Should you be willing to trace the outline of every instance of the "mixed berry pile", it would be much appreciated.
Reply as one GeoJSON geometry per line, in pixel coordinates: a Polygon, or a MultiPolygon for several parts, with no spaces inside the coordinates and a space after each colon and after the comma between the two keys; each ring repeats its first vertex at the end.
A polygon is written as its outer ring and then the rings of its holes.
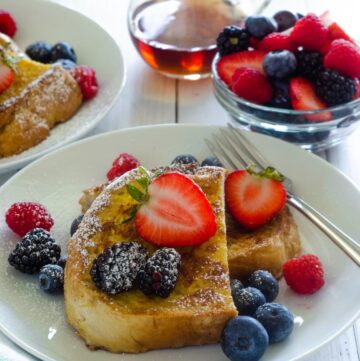
{"type": "MultiPolygon", "coordinates": [[[[360,96],[359,88],[360,66],[360,47],[337,23],[331,20],[328,12],[318,16],[311,14],[304,16],[287,11],[280,11],[271,18],[263,16],[249,16],[246,20],[243,28],[235,26],[228,26],[218,35],[217,44],[220,58],[217,64],[217,70],[220,77],[227,86],[238,96],[251,102],[277,108],[292,109],[303,111],[308,110],[320,110],[352,101],[360,96]]],[[[331,112],[324,112],[320,114],[306,116],[311,121],[322,121],[331,120],[331,112]]]]}

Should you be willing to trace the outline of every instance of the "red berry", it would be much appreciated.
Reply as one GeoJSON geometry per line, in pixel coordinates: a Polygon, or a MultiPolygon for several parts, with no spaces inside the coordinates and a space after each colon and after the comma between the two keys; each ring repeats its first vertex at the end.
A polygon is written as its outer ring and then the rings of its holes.
{"type": "Polygon", "coordinates": [[[85,65],[81,65],[72,69],[71,72],[72,75],[75,79],[80,87],[81,91],[83,95],[83,99],[86,100],[93,98],[98,93],[99,87],[96,76],[95,70],[85,65]]]}
{"type": "Polygon", "coordinates": [[[35,228],[41,228],[45,230],[50,231],[54,223],[53,218],[44,206],[39,203],[33,202],[17,202],[12,205],[7,211],[5,215],[5,220],[10,229],[17,234],[22,237],[31,230],[35,228]]]}
{"type": "Polygon", "coordinates": [[[0,60],[0,93],[1,93],[11,86],[12,82],[13,83],[15,75],[13,70],[0,60]]]}
{"type": "Polygon", "coordinates": [[[270,83],[266,77],[261,73],[253,68],[247,67],[239,67],[235,72],[232,79],[232,91],[240,97],[252,102],[259,104],[264,104],[271,100],[273,93],[272,87],[270,83]]]}
{"type": "Polygon", "coordinates": [[[261,40],[252,36],[251,36],[249,40],[250,46],[250,47],[254,49],[258,49],[258,47],[261,42],[261,40]]]}
{"type": "Polygon", "coordinates": [[[294,52],[296,51],[297,47],[290,35],[282,33],[271,33],[263,38],[258,45],[258,49],[263,50],[268,52],[278,50],[288,50],[294,52]]]}
{"type": "Polygon", "coordinates": [[[235,53],[222,57],[217,64],[217,68],[220,78],[230,87],[232,83],[232,78],[234,73],[237,68],[242,67],[248,67],[253,68],[264,74],[263,65],[263,61],[266,55],[266,52],[258,50],[252,51],[244,51],[235,53]]]}
{"type": "Polygon", "coordinates": [[[328,29],[322,24],[321,20],[315,14],[310,14],[297,21],[290,35],[293,40],[299,45],[303,47],[307,50],[320,50],[320,49],[326,41],[328,37],[328,29]]]}
{"type": "Polygon", "coordinates": [[[16,23],[14,19],[10,13],[4,10],[0,10],[0,32],[3,33],[12,38],[15,34],[17,29],[16,23]]]}
{"type": "Polygon", "coordinates": [[[210,239],[217,231],[216,217],[210,204],[204,193],[198,185],[185,175],[178,173],[165,173],[151,182],[148,189],[149,201],[142,205],[136,214],[135,223],[137,232],[144,240],[158,245],[170,247],[198,245],[210,239]]]}
{"type": "Polygon", "coordinates": [[[325,68],[331,68],[337,70],[343,74],[349,77],[355,78],[360,77],[360,48],[347,40],[339,39],[332,42],[329,50],[324,59],[324,64],[325,68]]]}
{"type": "Polygon", "coordinates": [[[296,292],[300,294],[312,294],[319,290],[325,283],[324,278],[324,273],[323,268],[321,262],[317,256],[311,254],[307,254],[298,258],[294,258],[287,261],[283,266],[283,271],[284,277],[288,286],[296,292]]]}
{"type": "Polygon", "coordinates": [[[127,153],[122,153],[113,161],[112,166],[108,172],[107,173],[107,177],[109,181],[111,181],[116,178],[131,170],[140,166],[140,162],[133,156],[127,153]]]}

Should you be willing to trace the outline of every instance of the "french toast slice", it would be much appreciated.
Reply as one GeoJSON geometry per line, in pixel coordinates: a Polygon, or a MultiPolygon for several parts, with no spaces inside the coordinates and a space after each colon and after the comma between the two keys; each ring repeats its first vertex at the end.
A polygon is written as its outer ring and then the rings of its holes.
{"type": "MultiPolygon", "coordinates": [[[[227,211],[226,214],[226,229],[228,253],[228,259],[231,278],[245,279],[251,272],[261,269],[269,270],[276,278],[282,277],[282,266],[288,259],[299,256],[301,249],[301,244],[300,237],[297,225],[288,207],[285,207],[278,215],[265,225],[254,231],[248,231],[241,227],[227,211]]],[[[83,213],[87,210],[95,199],[106,185],[100,185],[91,188],[84,191],[80,201],[83,213]]],[[[167,169],[172,169],[187,174],[192,171],[193,166],[171,166],[167,169]]]]}
{"type": "Polygon", "coordinates": [[[82,101],[81,91],[75,79],[59,65],[42,64],[27,58],[13,42],[8,42],[6,38],[0,37],[0,45],[10,44],[9,53],[17,58],[16,64],[17,70],[15,74],[15,79],[11,86],[0,94],[0,158],[17,154],[36,145],[45,139],[54,126],[71,118],[81,105],[82,101]]]}
{"type": "Polygon", "coordinates": [[[217,223],[217,233],[206,242],[198,246],[176,248],[181,255],[181,264],[178,281],[175,288],[168,298],[150,297],[135,289],[112,296],[97,289],[90,276],[90,271],[94,258],[103,251],[105,247],[121,241],[138,241],[152,253],[155,247],[137,237],[134,221],[122,223],[129,216],[129,212],[136,203],[126,190],[126,184],[132,183],[143,174],[138,170],[132,170],[105,187],[87,211],[77,231],[69,242],[67,264],[65,270],[64,292],[66,312],[68,321],[91,348],[103,348],[113,352],[137,353],[153,349],[174,348],[191,345],[198,345],[218,342],[223,328],[228,320],[238,315],[231,296],[227,258],[224,200],[224,181],[225,173],[222,168],[208,168],[194,169],[192,174],[188,174],[203,190],[214,210],[217,223]]]}

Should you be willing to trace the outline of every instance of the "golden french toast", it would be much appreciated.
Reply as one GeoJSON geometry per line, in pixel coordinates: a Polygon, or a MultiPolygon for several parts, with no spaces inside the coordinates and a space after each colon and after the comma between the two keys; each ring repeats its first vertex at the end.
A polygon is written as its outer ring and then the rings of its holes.
{"type": "Polygon", "coordinates": [[[224,201],[224,170],[220,168],[207,167],[193,170],[188,176],[201,187],[213,208],[217,224],[217,233],[202,245],[190,247],[178,247],[177,251],[181,254],[181,266],[179,272],[179,277],[174,290],[167,298],[148,296],[136,289],[114,295],[105,294],[96,287],[90,275],[90,270],[95,257],[103,251],[106,247],[118,242],[137,241],[147,248],[150,253],[156,248],[138,237],[133,220],[124,223],[136,202],[129,194],[126,188],[126,184],[135,184],[141,173],[138,169],[133,170],[120,177],[105,187],[99,187],[103,191],[90,205],[77,231],[69,242],[67,264],[65,270],[64,290],[66,311],[68,321],[91,348],[103,348],[113,352],[122,352],[137,353],[153,349],[172,348],[218,342],[223,328],[228,320],[237,315],[231,295],[227,257],[226,235],[224,201]]]}
{"type": "MultiPolygon", "coordinates": [[[[44,140],[54,126],[71,118],[80,106],[82,102],[82,95],[79,86],[73,77],[59,65],[42,64],[29,59],[22,54],[13,41],[8,51],[16,58],[16,71],[13,83],[0,94],[0,158],[20,153],[44,140]]],[[[0,45],[4,44],[6,38],[0,38],[0,45]]]]}
{"type": "MultiPolygon", "coordinates": [[[[265,225],[253,231],[248,231],[241,227],[227,211],[226,216],[226,233],[230,274],[234,278],[244,279],[251,273],[257,270],[262,269],[268,270],[277,278],[282,277],[282,265],[289,259],[298,256],[301,251],[301,244],[300,237],[296,223],[289,209],[286,206],[278,215],[265,225]]],[[[99,185],[84,191],[80,201],[83,213],[88,209],[94,200],[106,185],[99,185]]],[[[170,166],[169,168],[186,174],[191,172],[192,166],[188,167],[184,166],[170,166]]]]}

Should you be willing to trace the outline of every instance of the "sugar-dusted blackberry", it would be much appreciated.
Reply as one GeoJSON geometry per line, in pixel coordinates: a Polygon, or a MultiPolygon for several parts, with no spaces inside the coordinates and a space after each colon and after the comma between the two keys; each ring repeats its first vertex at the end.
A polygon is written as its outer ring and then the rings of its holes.
{"type": "Polygon", "coordinates": [[[131,289],[139,271],[145,264],[147,256],[147,251],[143,246],[135,242],[120,242],[106,248],[101,254],[97,256],[93,263],[90,273],[95,285],[104,292],[114,295],[127,290],[131,289]]]}
{"type": "Polygon", "coordinates": [[[22,272],[32,274],[39,271],[42,266],[49,264],[56,264],[60,257],[61,251],[60,246],[56,244],[50,233],[43,229],[39,228],[35,228],[24,236],[18,243],[15,248],[10,254],[8,258],[9,263],[18,270],[22,272]]]}
{"type": "Polygon", "coordinates": [[[178,277],[181,259],[180,255],[174,248],[163,248],[156,251],[147,261],[143,269],[141,269],[138,275],[138,280],[139,288],[147,295],[156,295],[164,298],[168,297],[171,292],[175,287],[178,277]]]}
{"type": "Polygon", "coordinates": [[[352,100],[357,90],[357,85],[356,81],[350,78],[340,74],[338,71],[329,69],[320,73],[316,81],[316,89],[317,95],[325,101],[329,106],[333,106],[341,104],[348,102],[352,100]]]}
{"type": "Polygon", "coordinates": [[[320,52],[316,51],[310,51],[302,50],[296,52],[297,66],[297,71],[296,69],[298,75],[303,76],[311,80],[315,81],[320,73],[324,70],[323,65],[323,56],[320,52]]]}
{"type": "Polygon", "coordinates": [[[232,26],[226,26],[219,34],[217,38],[217,47],[218,51],[221,56],[227,55],[244,50],[246,50],[250,46],[249,41],[250,36],[247,30],[246,30],[237,26],[230,25],[232,26]]]}
{"type": "Polygon", "coordinates": [[[44,266],[40,269],[39,278],[39,285],[42,290],[48,293],[54,293],[59,292],[63,290],[64,278],[64,269],[58,265],[49,264],[44,266]]]}

